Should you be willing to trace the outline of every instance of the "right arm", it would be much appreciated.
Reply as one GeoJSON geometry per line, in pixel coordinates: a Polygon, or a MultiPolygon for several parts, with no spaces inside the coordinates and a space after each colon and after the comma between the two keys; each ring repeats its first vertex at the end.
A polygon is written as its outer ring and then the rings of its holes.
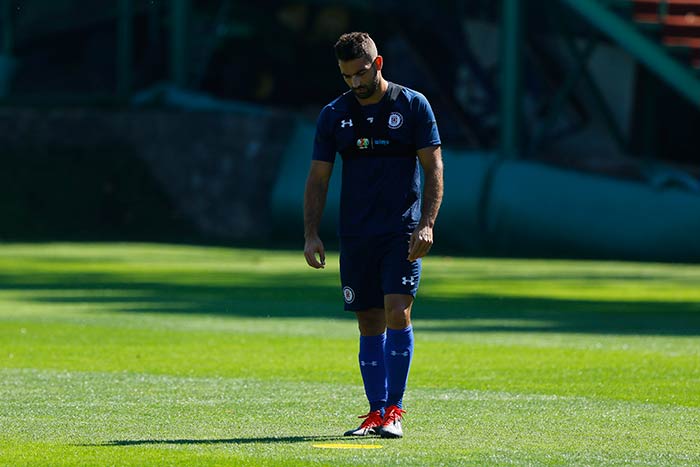
{"type": "Polygon", "coordinates": [[[333,168],[333,164],[328,162],[312,160],[306,183],[304,199],[304,231],[305,243],[304,252],[305,258],[310,267],[317,269],[325,267],[325,249],[318,233],[322,215],[326,202],[328,187],[333,168]]]}

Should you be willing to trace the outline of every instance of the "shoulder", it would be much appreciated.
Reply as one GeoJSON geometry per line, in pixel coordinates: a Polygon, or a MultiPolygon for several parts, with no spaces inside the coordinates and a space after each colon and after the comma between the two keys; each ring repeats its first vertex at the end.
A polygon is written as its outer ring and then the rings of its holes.
{"type": "Polygon", "coordinates": [[[413,89],[402,86],[401,88],[401,92],[397,101],[399,105],[407,115],[411,115],[417,121],[431,121],[435,119],[432,108],[424,94],[413,89]]]}
{"type": "Polygon", "coordinates": [[[429,105],[427,99],[424,94],[420,92],[410,88],[401,85],[401,98],[412,106],[417,105],[429,105]]]}
{"type": "Polygon", "coordinates": [[[349,91],[339,96],[322,108],[321,112],[321,116],[330,117],[334,115],[342,115],[347,113],[349,109],[348,97],[351,91],[349,91]]]}
{"type": "Polygon", "coordinates": [[[316,124],[317,130],[323,132],[331,132],[339,120],[345,118],[349,110],[349,105],[346,97],[347,93],[345,93],[324,106],[320,112],[316,124]]]}
{"type": "Polygon", "coordinates": [[[433,113],[431,107],[425,95],[418,91],[401,85],[401,90],[397,101],[398,105],[403,108],[410,114],[417,116],[433,113]]]}

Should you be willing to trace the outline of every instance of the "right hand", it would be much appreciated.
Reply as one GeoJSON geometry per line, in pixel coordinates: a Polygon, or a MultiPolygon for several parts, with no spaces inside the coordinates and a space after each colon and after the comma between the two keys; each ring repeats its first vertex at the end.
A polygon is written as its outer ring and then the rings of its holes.
{"type": "Polygon", "coordinates": [[[325,268],[325,249],[323,243],[319,237],[313,237],[307,238],[305,242],[304,255],[308,265],[316,269],[325,268]]]}

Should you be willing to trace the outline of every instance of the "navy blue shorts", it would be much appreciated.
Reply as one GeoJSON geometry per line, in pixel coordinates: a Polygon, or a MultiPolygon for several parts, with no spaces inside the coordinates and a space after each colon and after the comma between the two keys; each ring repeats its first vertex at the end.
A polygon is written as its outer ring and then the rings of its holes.
{"type": "Polygon", "coordinates": [[[340,268],[342,289],[345,302],[345,311],[362,311],[371,308],[384,308],[384,296],[388,294],[403,294],[415,296],[419,285],[421,270],[421,259],[411,262],[407,260],[410,234],[393,234],[384,236],[367,238],[361,237],[342,237],[340,243],[340,268]]]}

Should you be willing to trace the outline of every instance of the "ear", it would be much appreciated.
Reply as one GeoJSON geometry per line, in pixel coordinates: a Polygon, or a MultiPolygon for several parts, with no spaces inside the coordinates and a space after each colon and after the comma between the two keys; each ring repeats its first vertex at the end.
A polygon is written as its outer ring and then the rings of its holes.
{"type": "Polygon", "coordinates": [[[375,65],[377,70],[380,71],[382,70],[383,66],[383,57],[380,55],[378,55],[375,60],[375,65]]]}

